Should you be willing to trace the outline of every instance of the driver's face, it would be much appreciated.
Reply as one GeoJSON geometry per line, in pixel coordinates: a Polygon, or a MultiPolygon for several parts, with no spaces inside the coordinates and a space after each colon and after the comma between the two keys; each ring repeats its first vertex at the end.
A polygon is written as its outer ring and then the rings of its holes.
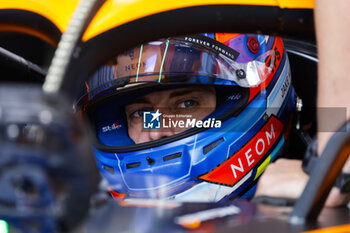
{"type": "MultiPolygon", "coordinates": [[[[215,88],[211,87],[195,86],[197,87],[189,87],[151,93],[135,100],[125,106],[125,111],[128,124],[128,133],[130,138],[137,144],[159,139],[179,133],[184,131],[187,128],[171,127],[165,130],[163,129],[157,129],[143,130],[143,111],[157,111],[158,108],[163,116],[167,116],[173,121],[177,120],[176,114],[187,115],[191,115],[191,119],[195,118],[195,119],[200,120],[204,118],[214,111],[216,107],[216,92],[215,88]]],[[[181,118],[183,121],[185,118],[181,118]]]]}

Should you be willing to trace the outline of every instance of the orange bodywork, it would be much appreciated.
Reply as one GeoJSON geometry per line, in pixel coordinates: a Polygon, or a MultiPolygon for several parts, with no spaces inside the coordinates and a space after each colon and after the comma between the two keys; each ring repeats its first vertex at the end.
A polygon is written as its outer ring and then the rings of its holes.
{"type": "MultiPolygon", "coordinates": [[[[269,6],[274,6],[282,8],[307,9],[314,9],[314,0],[192,0],[182,1],[178,0],[172,1],[150,0],[107,0],[98,12],[87,29],[83,37],[84,42],[106,31],[132,21],[151,15],[172,10],[196,6],[213,5],[246,5],[269,6]]],[[[79,2],[78,0],[19,0],[11,1],[0,1],[0,9],[15,9],[33,12],[42,16],[49,20],[62,32],[64,32],[75,9],[79,2]]],[[[21,29],[20,31],[33,34],[33,31],[21,29]]],[[[0,24],[0,31],[5,30],[5,26],[0,24]]],[[[7,25],[6,31],[14,25],[7,25]]],[[[14,30],[19,30],[18,25],[17,28],[12,28],[14,30]]],[[[43,35],[38,35],[43,38],[43,35]]]]}

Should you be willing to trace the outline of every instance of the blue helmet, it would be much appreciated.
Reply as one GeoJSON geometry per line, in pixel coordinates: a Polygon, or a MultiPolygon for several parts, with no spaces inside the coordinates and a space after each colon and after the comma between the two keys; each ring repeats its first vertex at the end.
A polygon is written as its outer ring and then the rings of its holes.
{"type": "MultiPolygon", "coordinates": [[[[281,38],[262,35],[224,33],[207,33],[205,34],[168,38],[147,43],[119,55],[100,68],[87,82],[77,104],[82,112],[86,113],[93,125],[96,137],[95,149],[97,165],[111,193],[117,198],[156,198],[186,201],[215,202],[238,196],[248,198],[253,195],[256,182],[268,164],[280,155],[288,132],[294,106],[294,90],[291,83],[291,76],[288,58],[281,38]],[[199,87],[205,99],[201,101],[203,108],[208,108],[205,116],[193,117],[190,111],[184,112],[170,111],[167,105],[172,103],[163,96],[176,90],[186,90],[192,93],[197,92],[199,87]],[[159,102],[168,103],[162,106],[149,104],[147,108],[141,108],[128,112],[130,103],[138,103],[144,101],[145,95],[159,102]],[[135,117],[139,121],[132,122],[129,117],[135,117]],[[135,126],[139,131],[133,131],[135,126]],[[161,136],[152,138],[156,134],[161,136]]],[[[175,105],[191,109],[198,102],[186,99],[175,105]]]]}

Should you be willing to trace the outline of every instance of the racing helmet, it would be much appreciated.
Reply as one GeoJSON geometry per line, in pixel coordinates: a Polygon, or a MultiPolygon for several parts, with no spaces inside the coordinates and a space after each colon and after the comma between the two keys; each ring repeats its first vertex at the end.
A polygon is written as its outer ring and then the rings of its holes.
{"type": "Polygon", "coordinates": [[[79,111],[87,115],[93,126],[96,137],[95,148],[96,162],[109,191],[116,199],[137,198],[176,200],[180,201],[217,202],[233,197],[252,198],[258,179],[268,164],[280,155],[290,127],[294,105],[294,89],[292,85],[288,58],[281,38],[263,35],[228,33],[204,33],[195,35],[172,37],[146,43],[118,55],[96,71],[85,84],[76,105],[79,111]],[[165,132],[163,136],[152,140],[137,141],[131,136],[130,123],[126,110],[129,103],[139,102],[140,98],[151,95],[158,101],[163,100],[164,92],[200,87],[208,95],[215,95],[215,107],[200,119],[194,119],[187,114],[165,114],[167,106],[153,106],[132,112],[140,119],[137,134],[149,134],[153,132],[165,132]],[[169,133],[168,125],[176,120],[183,122],[184,129],[169,133]]]}

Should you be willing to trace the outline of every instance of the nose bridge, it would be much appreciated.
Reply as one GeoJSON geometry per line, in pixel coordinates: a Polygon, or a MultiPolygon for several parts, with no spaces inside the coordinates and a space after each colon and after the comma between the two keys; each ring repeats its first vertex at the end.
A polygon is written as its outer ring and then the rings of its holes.
{"type": "Polygon", "coordinates": [[[149,133],[150,139],[153,140],[157,140],[162,138],[165,137],[174,135],[175,133],[173,128],[163,129],[165,128],[161,128],[159,129],[151,129],[149,133]]]}
{"type": "Polygon", "coordinates": [[[156,107],[155,105],[155,110],[159,110],[162,115],[160,117],[162,127],[158,129],[151,129],[149,133],[149,136],[151,140],[155,140],[174,135],[176,133],[174,127],[171,127],[165,128],[163,124],[163,119],[164,119],[163,115],[167,115],[172,114],[171,109],[167,104],[165,100],[163,99],[164,100],[160,100],[158,105],[156,107]]]}

